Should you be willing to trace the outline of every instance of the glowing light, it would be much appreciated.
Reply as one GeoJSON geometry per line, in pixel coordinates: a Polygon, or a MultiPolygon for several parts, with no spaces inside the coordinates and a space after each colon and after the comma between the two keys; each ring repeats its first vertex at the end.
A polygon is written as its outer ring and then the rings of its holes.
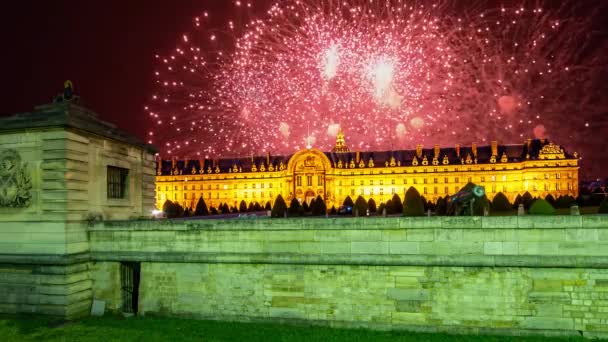
{"type": "Polygon", "coordinates": [[[555,135],[557,127],[581,127],[583,120],[578,113],[600,117],[608,106],[608,97],[593,97],[604,84],[596,69],[605,66],[604,45],[590,46],[581,55],[579,43],[588,40],[594,18],[571,20],[579,2],[570,0],[544,8],[533,6],[486,7],[456,0],[436,0],[433,4],[420,0],[405,1],[397,0],[375,1],[276,0],[263,10],[251,9],[251,2],[234,1],[239,21],[226,20],[215,28],[204,29],[209,12],[196,19],[193,32],[176,37],[179,45],[165,56],[156,56],[155,87],[146,110],[154,125],[149,139],[167,153],[184,157],[198,154],[211,157],[247,155],[268,151],[272,153],[290,153],[313,140],[315,148],[330,150],[339,129],[343,130],[351,143],[365,149],[411,148],[416,144],[450,144],[492,139],[508,142],[521,142],[521,135],[545,136],[547,130],[555,135]]]}

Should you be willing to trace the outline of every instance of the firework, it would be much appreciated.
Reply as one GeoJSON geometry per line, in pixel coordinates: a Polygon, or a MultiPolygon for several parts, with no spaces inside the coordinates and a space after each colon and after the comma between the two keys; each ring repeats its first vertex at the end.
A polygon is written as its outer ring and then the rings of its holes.
{"type": "MultiPolygon", "coordinates": [[[[599,43],[589,43],[595,12],[570,2],[557,7],[552,3],[491,8],[481,1],[473,5],[454,0],[434,3],[392,0],[372,1],[292,0],[271,4],[263,15],[243,13],[246,23],[227,22],[225,28],[206,28],[205,16],[195,19],[196,31],[181,38],[179,47],[167,57],[157,56],[156,89],[147,110],[155,126],[150,133],[150,142],[159,145],[163,154],[212,158],[267,153],[291,153],[308,145],[330,151],[339,129],[345,131],[352,147],[357,150],[410,148],[415,144],[443,144],[481,142],[494,139],[518,142],[533,134],[568,135],[567,127],[582,127],[575,114],[600,115],[606,107],[605,100],[594,97],[600,84],[598,69],[606,70],[599,43]],[[575,18],[576,11],[584,11],[585,18],[575,18]]],[[[238,8],[251,8],[239,2],[238,8]]]]}

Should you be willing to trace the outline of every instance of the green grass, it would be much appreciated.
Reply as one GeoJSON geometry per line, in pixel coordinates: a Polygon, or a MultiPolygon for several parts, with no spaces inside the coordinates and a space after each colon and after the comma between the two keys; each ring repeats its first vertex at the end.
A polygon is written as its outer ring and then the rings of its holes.
{"type": "Polygon", "coordinates": [[[556,338],[540,337],[476,336],[398,332],[387,332],[351,329],[335,329],[323,327],[312,327],[259,323],[237,323],[166,318],[133,318],[125,319],[121,317],[88,318],[72,322],[57,321],[50,318],[28,316],[23,318],[11,317],[0,317],[0,340],[4,342],[17,341],[101,341],[105,342],[118,341],[249,341],[301,341],[305,342],[324,341],[345,341],[354,342],[361,341],[398,342],[421,341],[437,342],[442,341],[472,341],[479,342],[508,341],[528,342],[539,341],[583,341],[583,338],[556,338]]]}

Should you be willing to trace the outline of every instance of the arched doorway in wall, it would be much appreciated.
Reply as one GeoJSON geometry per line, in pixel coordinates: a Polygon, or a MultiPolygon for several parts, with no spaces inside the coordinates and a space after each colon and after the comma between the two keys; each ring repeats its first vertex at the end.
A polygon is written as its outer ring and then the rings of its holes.
{"type": "Polygon", "coordinates": [[[325,196],[326,192],[326,183],[325,179],[327,171],[330,167],[330,162],[323,152],[315,149],[307,149],[293,155],[288,164],[288,168],[293,178],[291,191],[300,202],[309,204],[318,195],[327,200],[325,196]]]}

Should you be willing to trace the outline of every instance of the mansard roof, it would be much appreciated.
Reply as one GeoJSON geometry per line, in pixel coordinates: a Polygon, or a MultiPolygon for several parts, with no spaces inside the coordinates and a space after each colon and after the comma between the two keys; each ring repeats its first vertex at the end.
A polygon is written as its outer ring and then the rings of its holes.
{"type": "MultiPolygon", "coordinates": [[[[175,168],[183,175],[233,172],[235,164],[240,172],[250,172],[254,163],[259,170],[262,164],[267,172],[270,164],[278,171],[281,163],[286,167],[293,154],[281,156],[254,156],[235,158],[227,158],[215,160],[162,160],[161,165],[161,175],[172,175],[173,165],[175,161],[175,168]]],[[[411,166],[417,151],[412,150],[373,151],[351,152],[323,152],[335,168],[340,161],[344,167],[352,161],[356,163],[362,160],[365,164],[365,168],[369,168],[369,160],[373,160],[374,168],[382,168],[391,163],[391,158],[394,158],[395,166],[411,166]]],[[[577,157],[566,152],[561,146],[553,145],[547,140],[533,139],[524,144],[502,145],[497,145],[496,163],[502,163],[501,159],[504,153],[508,162],[518,162],[528,159],[533,160],[538,159],[544,146],[550,145],[563,150],[564,157],[570,159],[577,157]]],[[[470,154],[473,164],[475,158],[472,146],[461,146],[458,151],[456,147],[439,147],[438,166],[443,165],[444,156],[446,156],[450,165],[461,165],[470,154]]],[[[477,164],[490,164],[492,155],[492,145],[476,146],[477,154],[477,164]]],[[[432,162],[435,154],[435,148],[422,148],[421,157],[417,158],[418,166],[422,166],[422,160],[426,156],[429,166],[433,166],[432,162]]]]}

